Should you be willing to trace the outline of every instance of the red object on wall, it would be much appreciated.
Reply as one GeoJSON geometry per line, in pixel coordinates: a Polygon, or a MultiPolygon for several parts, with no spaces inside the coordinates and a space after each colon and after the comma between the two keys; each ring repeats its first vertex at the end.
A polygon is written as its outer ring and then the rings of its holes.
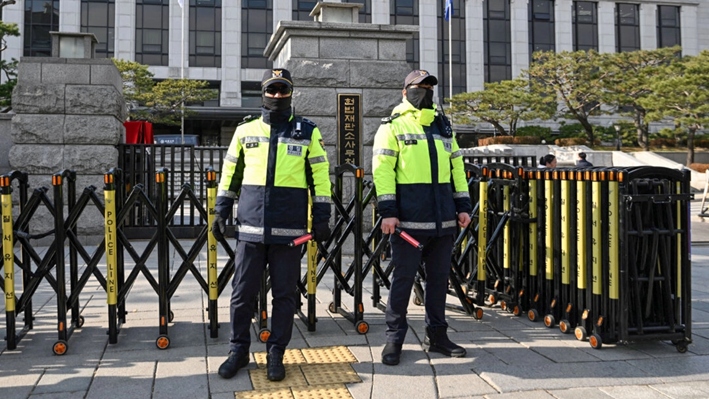
{"type": "Polygon", "coordinates": [[[128,121],[124,123],[126,131],[126,144],[154,144],[153,129],[152,123],[145,121],[128,121]]]}

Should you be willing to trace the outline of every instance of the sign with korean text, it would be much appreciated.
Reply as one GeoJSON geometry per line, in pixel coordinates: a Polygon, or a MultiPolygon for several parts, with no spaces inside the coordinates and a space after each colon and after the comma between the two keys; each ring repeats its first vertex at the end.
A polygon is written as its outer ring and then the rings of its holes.
{"type": "Polygon", "coordinates": [[[362,157],[362,119],[361,94],[338,94],[337,113],[337,122],[338,130],[337,143],[338,165],[348,163],[361,167],[363,162],[362,157]]]}

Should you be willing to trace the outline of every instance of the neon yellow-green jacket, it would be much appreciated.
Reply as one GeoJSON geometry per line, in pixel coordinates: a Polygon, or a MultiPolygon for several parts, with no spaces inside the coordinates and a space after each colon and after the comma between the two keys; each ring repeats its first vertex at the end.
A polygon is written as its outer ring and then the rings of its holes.
{"type": "Polygon", "coordinates": [[[299,117],[281,115],[281,122],[271,121],[269,111],[264,110],[261,117],[240,124],[237,128],[225,157],[218,192],[216,210],[225,219],[229,217],[234,201],[238,200],[236,231],[239,240],[269,244],[285,244],[302,235],[307,233],[308,190],[310,189],[313,200],[313,225],[329,221],[331,204],[331,184],[329,178],[329,164],[320,131],[312,121],[299,117]]]}
{"type": "Polygon", "coordinates": [[[397,217],[403,230],[413,233],[438,236],[455,233],[457,224],[457,213],[466,212],[470,213],[472,209],[464,168],[463,159],[448,120],[441,113],[437,113],[433,121],[421,122],[426,116],[405,99],[392,112],[392,116],[383,119],[374,139],[373,154],[373,176],[377,194],[378,210],[382,217],[397,217]]]}

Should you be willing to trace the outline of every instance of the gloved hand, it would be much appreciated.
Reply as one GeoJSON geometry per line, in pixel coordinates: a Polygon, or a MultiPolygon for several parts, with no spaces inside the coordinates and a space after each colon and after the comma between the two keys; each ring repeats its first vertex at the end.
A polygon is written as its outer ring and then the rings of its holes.
{"type": "Polygon", "coordinates": [[[331,231],[328,222],[322,222],[324,223],[319,223],[313,226],[312,229],[313,240],[317,242],[324,242],[328,240],[331,235],[331,231]]]}
{"type": "Polygon", "coordinates": [[[217,241],[220,241],[224,239],[224,235],[226,231],[226,226],[225,219],[220,216],[219,214],[215,214],[215,216],[211,228],[213,234],[217,241]]]}

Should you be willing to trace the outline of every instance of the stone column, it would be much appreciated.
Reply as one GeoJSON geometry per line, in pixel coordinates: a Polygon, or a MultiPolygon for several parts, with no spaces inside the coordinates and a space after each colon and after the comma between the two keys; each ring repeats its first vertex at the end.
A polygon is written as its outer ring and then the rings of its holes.
{"type": "Polygon", "coordinates": [[[468,77],[466,90],[470,92],[483,90],[485,78],[484,71],[484,43],[483,20],[483,0],[470,0],[465,2],[466,22],[465,30],[467,59],[466,68],[466,72],[468,77]]]}
{"type": "MultiPolygon", "coordinates": [[[[682,55],[689,55],[693,56],[699,53],[698,35],[699,27],[699,17],[698,19],[699,12],[698,7],[694,5],[683,5],[680,10],[681,26],[681,31],[682,55]]],[[[705,22],[701,25],[706,25],[706,20],[705,22]]]]}
{"type": "Polygon", "coordinates": [[[394,0],[371,0],[371,16],[373,24],[379,24],[388,25],[390,22],[390,1],[394,0]]]}
{"type": "MultiPolygon", "coordinates": [[[[103,185],[103,174],[118,164],[118,153],[116,145],[124,139],[125,103],[122,94],[122,82],[119,72],[110,59],[88,59],[48,57],[22,57],[18,67],[18,82],[13,94],[12,102],[15,114],[12,120],[12,136],[14,144],[10,150],[9,161],[11,168],[29,173],[31,187],[47,186],[51,189],[52,175],[66,169],[77,172],[77,197],[85,187],[92,185],[100,189],[103,185]]],[[[87,212],[87,217],[82,219],[78,234],[101,237],[103,229],[102,214],[95,212],[87,212]]],[[[46,230],[53,223],[44,210],[37,215],[37,221],[32,224],[34,231],[46,230]]]]}
{"type": "Polygon", "coordinates": [[[518,77],[523,69],[529,69],[529,40],[528,4],[527,0],[511,0],[511,44],[512,66],[512,78],[518,77]]]}
{"type": "Polygon", "coordinates": [[[135,32],[136,24],[136,5],[135,0],[121,0],[120,7],[115,7],[115,46],[115,58],[131,61],[135,61],[135,56],[136,36],[135,32]]]}
{"type": "Polygon", "coordinates": [[[184,67],[184,77],[188,79],[188,65],[187,61],[189,53],[189,0],[184,1],[184,9],[180,6],[178,2],[170,2],[169,15],[170,27],[174,27],[169,30],[168,59],[169,68],[168,73],[170,78],[177,79],[181,78],[181,67],[184,67]],[[184,46],[184,55],[182,51],[184,46]]]}
{"type": "Polygon", "coordinates": [[[441,5],[438,0],[419,0],[419,50],[420,56],[419,67],[436,75],[438,70],[439,55],[438,42],[438,22],[437,13],[438,9],[441,5]]]}
{"type": "Polygon", "coordinates": [[[598,20],[599,50],[600,53],[616,53],[616,39],[615,34],[616,30],[615,17],[615,2],[603,1],[598,3],[597,7],[598,15],[598,20]]]}
{"type": "Polygon", "coordinates": [[[80,32],[81,22],[80,18],[81,16],[81,0],[63,0],[60,2],[59,13],[59,30],[65,32],[80,32]]]}
{"type": "Polygon", "coordinates": [[[556,0],[554,4],[555,6],[554,10],[555,16],[555,47],[557,52],[568,51],[573,51],[573,37],[572,4],[572,0],[556,0]]]}
{"type": "Polygon", "coordinates": [[[657,18],[656,14],[657,8],[657,4],[640,4],[639,16],[640,20],[640,30],[641,50],[652,50],[657,49],[657,18]]]}
{"type": "MultiPolygon", "coordinates": [[[[242,105],[241,100],[241,44],[242,40],[241,33],[241,7],[222,7],[222,54],[221,77],[220,104],[224,107],[239,107],[242,105]]],[[[233,127],[229,130],[233,133],[233,127]]]]}

